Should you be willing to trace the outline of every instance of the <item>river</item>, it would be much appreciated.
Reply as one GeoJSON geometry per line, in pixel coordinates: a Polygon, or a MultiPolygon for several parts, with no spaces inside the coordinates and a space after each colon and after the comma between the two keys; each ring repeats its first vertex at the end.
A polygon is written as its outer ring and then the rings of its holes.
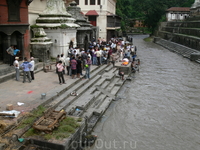
{"type": "Polygon", "coordinates": [[[137,52],[138,58],[141,60],[140,71],[132,75],[132,80],[126,82],[118,94],[121,99],[112,103],[100,121],[95,128],[94,133],[99,137],[91,150],[141,150],[200,150],[200,65],[189,60],[160,46],[153,43],[143,41],[146,35],[133,36],[133,42],[137,47],[138,51],[137,52]]]}

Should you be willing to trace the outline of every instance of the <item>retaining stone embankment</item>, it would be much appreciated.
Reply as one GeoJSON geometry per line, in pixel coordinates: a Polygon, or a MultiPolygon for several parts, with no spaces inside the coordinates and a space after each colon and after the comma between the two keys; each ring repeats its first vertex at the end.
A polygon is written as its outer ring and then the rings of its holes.
{"type": "Polygon", "coordinates": [[[155,31],[154,35],[173,42],[186,46],[193,49],[198,50],[200,51],[200,32],[199,28],[200,26],[200,22],[198,21],[191,21],[177,22],[173,21],[175,22],[167,22],[161,23],[157,31],[155,31]]]}
{"type": "Polygon", "coordinates": [[[198,58],[197,56],[195,60],[190,58],[192,57],[190,56],[196,55],[194,54],[198,55],[200,52],[197,50],[190,48],[187,47],[173,42],[166,40],[163,39],[158,37],[155,37],[154,39],[154,43],[155,43],[162,46],[167,49],[173,52],[175,52],[183,56],[184,57],[185,57],[198,63],[200,63],[200,57],[198,58]]]}

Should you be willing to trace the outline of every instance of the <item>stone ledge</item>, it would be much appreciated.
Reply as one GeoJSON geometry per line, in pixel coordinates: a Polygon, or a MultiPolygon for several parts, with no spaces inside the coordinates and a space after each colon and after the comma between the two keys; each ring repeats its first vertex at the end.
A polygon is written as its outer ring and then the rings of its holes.
{"type": "Polygon", "coordinates": [[[200,52],[198,53],[191,53],[190,55],[190,59],[191,61],[195,61],[199,59],[200,59],[200,52]]]}

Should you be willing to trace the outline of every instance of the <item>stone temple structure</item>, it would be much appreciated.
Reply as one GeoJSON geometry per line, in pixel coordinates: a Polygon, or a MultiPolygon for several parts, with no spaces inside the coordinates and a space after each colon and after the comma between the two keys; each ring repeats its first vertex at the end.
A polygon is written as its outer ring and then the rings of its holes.
{"type": "Polygon", "coordinates": [[[46,62],[50,61],[50,57],[51,55],[50,51],[53,44],[51,40],[51,39],[48,38],[46,33],[45,32],[43,28],[34,28],[33,31],[34,32],[34,36],[31,40],[31,49],[34,51],[32,52],[34,57],[39,58],[39,61],[43,61],[44,63],[48,63],[46,62]]]}
{"type": "Polygon", "coordinates": [[[75,23],[81,26],[77,30],[77,46],[81,48],[84,48],[86,50],[88,48],[88,44],[90,40],[93,36],[92,35],[92,25],[87,21],[85,17],[82,13],[80,7],[77,7],[77,3],[74,1],[69,4],[71,5],[67,7],[67,12],[71,14],[73,18],[77,19],[76,20],[75,23]]]}
{"type": "Polygon", "coordinates": [[[73,43],[74,47],[77,44],[76,39],[77,28],[81,27],[79,25],[74,23],[76,21],[74,18],[73,19],[69,13],[67,13],[65,5],[63,0],[48,0],[46,8],[42,14],[39,14],[39,16],[36,21],[36,25],[33,25],[32,28],[44,28],[44,30],[49,38],[52,39],[53,45],[50,50],[51,57],[57,58],[55,57],[59,54],[64,54],[65,58],[68,54],[68,51],[70,43],[73,43]]]}

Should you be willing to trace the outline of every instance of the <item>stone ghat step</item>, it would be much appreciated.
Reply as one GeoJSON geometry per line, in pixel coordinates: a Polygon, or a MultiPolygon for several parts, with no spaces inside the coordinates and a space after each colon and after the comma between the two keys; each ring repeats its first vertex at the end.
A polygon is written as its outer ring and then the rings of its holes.
{"type": "MultiPolygon", "coordinates": [[[[111,103],[113,99],[112,98],[105,95],[101,95],[103,96],[99,98],[100,102],[101,103],[92,107],[88,107],[90,108],[86,110],[82,115],[84,117],[88,116],[87,117],[89,118],[93,116],[93,114],[95,114],[99,116],[102,116],[107,109],[111,103]]],[[[112,89],[115,89],[111,94],[115,95],[121,87],[119,86],[116,87],[116,86],[112,89]]]]}
{"type": "Polygon", "coordinates": [[[199,51],[189,48],[188,48],[184,46],[180,45],[176,43],[161,39],[161,40],[156,43],[162,45],[165,47],[173,51],[184,55],[184,54],[188,56],[189,56],[188,59],[190,56],[190,54],[194,52],[198,52],[199,51]]]}
{"type": "Polygon", "coordinates": [[[159,44],[168,49],[172,51],[182,55],[183,56],[187,58],[190,58],[190,54],[196,51],[181,48],[176,47],[172,46],[168,46],[167,44],[169,43],[163,42],[159,42],[156,44],[159,44]]]}
{"type": "Polygon", "coordinates": [[[98,75],[96,76],[87,83],[84,85],[83,84],[79,90],[78,89],[74,89],[73,91],[68,91],[66,92],[69,97],[64,97],[62,101],[63,102],[59,104],[55,109],[57,111],[58,111],[67,107],[69,107],[69,105],[71,106],[73,102],[77,100],[77,98],[81,96],[81,95],[86,93],[84,92],[88,90],[86,89],[89,89],[95,82],[101,78],[101,75],[98,75]],[[74,91],[76,91],[78,95],[79,96],[71,96],[71,93],[74,91]]]}
{"type": "MultiPolygon", "coordinates": [[[[93,114],[94,113],[98,114],[99,116],[103,115],[100,113],[104,113],[105,111],[112,101],[113,100],[115,100],[115,96],[118,91],[121,87],[122,86],[115,86],[117,85],[112,83],[114,83],[118,82],[120,80],[119,78],[115,78],[110,84],[107,85],[107,89],[106,87],[105,90],[107,92],[102,91],[102,89],[100,89],[100,86],[94,94],[95,100],[92,101],[92,103],[90,103],[90,107],[82,107],[83,112],[78,115],[85,117],[86,116],[90,118],[93,114]],[[112,91],[110,92],[107,90],[109,89],[111,84],[112,84],[112,91]],[[98,96],[99,92],[99,90],[101,94],[99,95],[98,96]]],[[[80,104],[77,103],[76,108],[81,108],[80,104]]],[[[124,83],[120,84],[122,85],[124,83]]]]}
{"type": "MultiPolygon", "coordinates": [[[[81,79],[83,78],[78,78],[73,80],[76,80],[75,82],[72,80],[68,80],[67,83],[68,84],[63,84],[63,86],[57,87],[56,90],[54,89],[51,90],[46,93],[46,101],[44,101],[41,105],[46,107],[49,108],[47,107],[52,107],[56,108],[59,104],[60,103],[61,103],[63,99],[64,101],[64,98],[69,97],[70,93],[74,90],[75,90],[74,86],[78,88],[80,87],[77,87],[77,83],[82,82],[87,82],[81,79]],[[63,96],[64,97],[61,101],[60,96],[63,96]],[[65,86],[65,88],[62,87],[65,86]],[[67,93],[66,93],[67,91],[69,92],[67,93]],[[69,91],[67,90],[71,90],[69,91]]],[[[107,67],[108,66],[104,65],[100,67],[97,66],[93,66],[91,69],[91,78],[93,78],[96,72],[97,74],[99,73],[103,71],[104,71],[105,67],[106,69],[107,67]]]]}
{"type": "MultiPolygon", "coordinates": [[[[73,112],[77,107],[82,110],[87,108],[88,107],[92,104],[94,99],[95,99],[99,96],[100,92],[95,92],[98,87],[103,86],[105,87],[103,88],[107,88],[106,87],[110,82],[111,80],[112,82],[112,78],[114,78],[114,74],[112,74],[107,78],[102,75],[100,79],[96,80],[96,83],[92,84],[90,84],[91,86],[85,90],[84,94],[82,95],[77,99],[69,106],[67,107],[65,111],[68,112],[70,113],[68,114],[72,114],[73,112]],[[105,82],[107,84],[104,86],[105,82]],[[112,77],[110,77],[111,75],[112,77]]],[[[104,75],[107,74],[109,74],[109,72],[105,72],[107,73],[104,73],[104,75]]],[[[78,90],[77,93],[79,93],[78,90]]],[[[91,82],[90,80],[89,82],[91,82]]],[[[58,109],[59,111],[59,108],[58,109]]]]}
{"type": "Polygon", "coordinates": [[[179,34],[192,36],[196,37],[200,37],[200,29],[198,28],[190,28],[176,27],[163,27],[162,30],[163,31],[171,33],[175,34],[173,33],[175,33],[179,34]]]}
{"type": "MultiPolygon", "coordinates": [[[[171,51],[175,52],[189,59],[190,59],[190,55],[193,53],[199,53],[199,51],[194,49],[189,48],[187,47],[173,42],[162,39],[161,39],[157,41],[156,42],[156,43],[170,50],[171,51]]],[[[200,63],[200,60],[199,59],[195,61],[198,63],[200,63]]]]}
{"type": "MultiPolygon", "coordinates": [[[[109,82],[103,82],[107,84],[103,87],[98,86],[94,85],[93,87],[96,87],[94,94],[92,90],[88,90],[83,96],[78,99],[71,105],[66,110],[66,112],[70,111],[70,113],[72,109],[72,112],[74,108],[78,108],[85,111],[86,110],[92,105],[94,106],[96,104],[100,105],[102,102],[100,101],[103,101],[105,97],[109,97],[114,100],[115,100],[115,95],[110,94],[110,93],[107,89],[108,86],[113,82],[115,81],[113,80],[112,82],[112,80],[109,82]],[[104,96],[103,98],[101,97],[104,96]]],[[[104,80],[106,80],[105,78],[104,80]]],[[[113,76],[114,78],[114,75],[113,76]]]]}
{"type": "Polygon", "coordinates": [[[200,21],[186,21],[182,22],[169,22],[165,25],[168,27],[178,27],[193,28],[200,28],[200,21]]]}
{"type": "Polygon", "coordinates": [[[200,37],[191,35],[183,34],[179,33],[175,33],[164,31],[159,31],[159,34],[163,34],[166,35],[167,34],[171,36],[176,36],[189,39],[194,40],[200,40],[200,37]]]}
{"type": "Polygon", "coordinates": [[[199,59],[197,60],[195,61],[199,63],[200,63],[200,59],[199,59]]]}
{"type": "MultiPolygon", "coordinates": [[[[50,99],[46,102],[45,107],[52,107],[56,108],[57,107],[70,96],[73,91],[76,91],[80,89],[81,88],[85,88],[85,84],[86,86],[88,82],[88,80],[83,80],[79,79],[78,81],[73,84],[72,84],[68,87],[65,88],[63,92],[58,93],[57,97],[53,98],[55,99],[50,99]]],[[[94,77],[95,78],[94,81],[99,78],[100,78],[100,75],[96,76],[96,74],[100,74],[103,70],[109,66],[104,65],[106,66],[97,67],[94,71],[92,71],[90,75],[91,75],[90,81],[91,80],[92,82],[94,77]]],[[[69,100],[69,104],[71,103],[69,100]]],[[[64,108],[64,105],[63,106],[64,108]]]]}

